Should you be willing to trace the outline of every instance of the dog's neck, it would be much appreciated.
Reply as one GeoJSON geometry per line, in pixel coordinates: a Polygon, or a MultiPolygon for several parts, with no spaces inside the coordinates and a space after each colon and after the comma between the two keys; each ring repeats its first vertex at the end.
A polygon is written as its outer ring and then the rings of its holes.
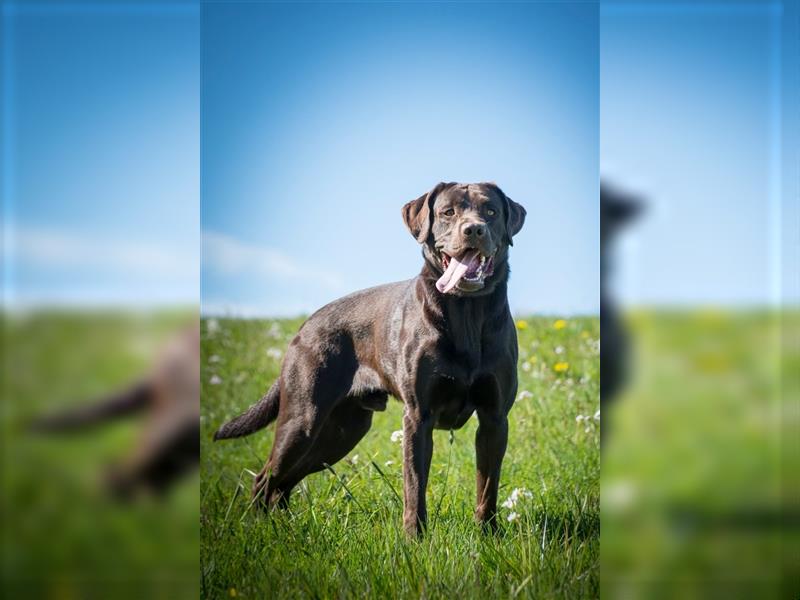
{"type": "Polygon", "coordinates": [[[508,264],[503,263],[493,277],[498,277],[493,283],[492,289],[482,294],[466,295],[442,294],[436,287],[436,281],[442,275],[426,261],[418,278],[417,294],[423,302],[426,316],[443,335],[451,340],[456,348],[467,351],[481,347],[484,338],[499,330],[502,324],[502,320],[508,318],[509,313],[507,293],[508,264]]]}

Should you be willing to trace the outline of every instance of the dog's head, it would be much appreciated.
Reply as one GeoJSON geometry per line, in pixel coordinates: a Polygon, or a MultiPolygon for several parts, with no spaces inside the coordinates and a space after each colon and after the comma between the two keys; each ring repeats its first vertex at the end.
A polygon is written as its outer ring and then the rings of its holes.
{"type": "Polygon", "coordinates": [[[637,196],[623,191],[608,182],[601,181],[600,211],[601,223],[601,245],[615,237],[618,232],[638,217],[643,210],[644,206],[643,200],[637,196]]]}
{"type": "Polygon", "coordinates": [[[507,278],[508,247],[512,245],[512,239],[522,228],[526,213],[524,208],[506,196],[498,186],[492,183],[460,184],[452,183],[440,183],[429,192],[406,204],[402,210],[403,219],[410,232],[423,247],[423,255],[436,274],[440,275],[436,285],[439,292],[464,296],[490,293],[498,282],[507,278]]]}

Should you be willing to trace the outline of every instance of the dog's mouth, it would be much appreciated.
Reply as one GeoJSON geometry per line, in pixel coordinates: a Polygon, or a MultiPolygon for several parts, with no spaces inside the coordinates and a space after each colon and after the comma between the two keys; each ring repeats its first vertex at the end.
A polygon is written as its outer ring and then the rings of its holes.
{"type": "Polygon", "coordinates": [[[457,257],[442,252],[441,256],[444,273],[436,282],[437,289],[442,293],[448,293],[455,288],[465,292],[474,292],[484,287],[485,280],[494,273],[493,255],[489,256],[481,254],[478,249],[469,249],[457,257]]]}

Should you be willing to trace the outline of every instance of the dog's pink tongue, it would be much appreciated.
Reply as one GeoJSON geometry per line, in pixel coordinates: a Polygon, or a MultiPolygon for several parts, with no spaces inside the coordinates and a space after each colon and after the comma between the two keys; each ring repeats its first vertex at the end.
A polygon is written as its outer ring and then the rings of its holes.
{"type": "Polygon", "coordinates": [[[465,252],[460,258],[455,257],[451,257],[448,267],[441,277],[437,280],[436,285],[437,289],[442,293],[448,293],[454,287],[455,287],[467,271],[470,265],[477,257],[479,253],[477,249],[465,252]]]}

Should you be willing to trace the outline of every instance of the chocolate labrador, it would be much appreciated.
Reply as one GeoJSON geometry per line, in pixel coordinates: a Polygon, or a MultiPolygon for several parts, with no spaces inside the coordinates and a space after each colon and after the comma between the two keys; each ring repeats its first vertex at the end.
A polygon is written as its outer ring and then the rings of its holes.
{"type": "Polygon", "coordinates": [[[200,405],[200,377],[199,328],[196,322],[170,340],[162,350],[149,374],[131,385],[92,403],[35,419],[28,427],[31,431],[42,433],[78,433],[114,420],[138,413],[146,413],[147,417],[141,427],[138,441],[125,459],[112,467],[106,474],[106,484],[110,492],[119,500],[127,500],[141,491],[147,491],[162,495],[186,474],[199,465],[200,405]]]}
{"type": "Polygon", "coordinates": [[[432,429],[460,429],[475,411],[480,419],[475,441],[477,460],[477,520],[495,530],[498,483],[508,435],[507,416],[517,393],[517,337],[507,299],[508,251],[526,216],[524,208],[507,197],[495,184],[442,183],[402,208],[403,221],[421,246],[424,262],[420,275],[412,279],[359,291],[329,304],[310,316],[288,347],[278,380],[257,404],[216,431],[215,439],[233,438],[250,434],[278,419],[271,456],[255,480],[252,495],[266,508],[287,503],[291,489],[310,473],[319,471],[345,457],[370,428],[373,412],[385,410],[389,394],[404,402],[404,528],[411,536],[423,532],[427,521],[426,490],[433,446],[432,429]]]}
{"type": "MultiPolygon", "coordinates": [[[[602,352],[600,362],[601,369],[600,392],[601,409],[607,417],[613,402],[627,383],[629,364],[629,336],[619,307],[610,289],[609,277],[613,269],[612,247],[622,230],[629,226],[640,215],[644,207],[644,200],[605,181],[601,181],[600,211],[601,219],[601,301],[600,316],[602,352]]],[[[611,419],[605,419],[601,431],[603,442],[608,438],[611,419]]]]}

